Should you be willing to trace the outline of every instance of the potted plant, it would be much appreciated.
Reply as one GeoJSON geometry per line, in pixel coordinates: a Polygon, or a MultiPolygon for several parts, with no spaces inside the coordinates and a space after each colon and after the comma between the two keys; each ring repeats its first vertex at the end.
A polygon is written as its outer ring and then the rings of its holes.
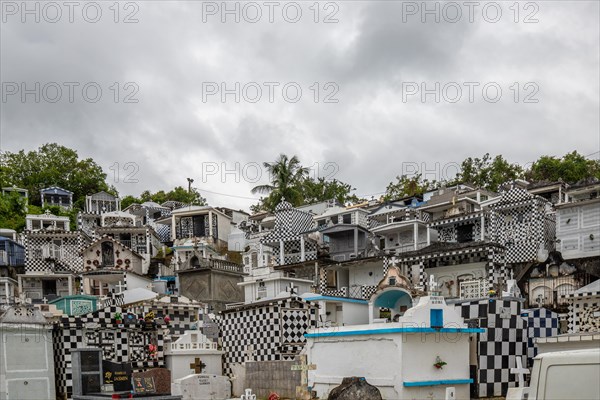
{"type": "Polygon", "coordinates": [[[116,322],[116,324],[120,325],[122,322],[122,314],[120,312],[116,312],[114,315],[114,318],[116,322]]]}
{"type": "Polygon", "coordinates": [[[439,356],[436,357],[436,362],[432,365],[437,369],[443,369],[443,366],[448,364],[444,361],[443,362],[439,356]]]}

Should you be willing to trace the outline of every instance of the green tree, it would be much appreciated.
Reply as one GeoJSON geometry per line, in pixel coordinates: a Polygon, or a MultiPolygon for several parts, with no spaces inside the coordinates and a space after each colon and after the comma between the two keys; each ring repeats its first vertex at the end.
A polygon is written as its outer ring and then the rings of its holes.
{"type": "Polygon", "coordinates": [[[41,205],[41,200],[39,194],[41,189],[52,186],[57,186],[73,192],[73,201],[82,204],[86,195],[100,191],[115,192],[114,187],[109,186],[106,182],[106,175],[98,164],[91,158],[80,159],[75,150],[53,143],[42,145],[38,150],[26,152],[22,150],[16,153],[4,153],[2,160],[2,172],[0,176],[4,185],[14,185],[28,190],[31,204],[36,205],[41,205]]]}
{"type": "Polygon", "coordinates": [[[139,197],[135,197],[131,195],[127,195],[121,199],[121,206],[123,210],[130,205],[136,203],[140,204],[144,202],[153,202],[161,204],[167,201],[175,201],[187,204],[202,206],[202,205],[206,205],[206,199],[202,197],[197,188],[192,187],[190,192],[181,186],[178,186],[166,193],[164,190],[160,190],[154,193],[148,190],[141,193],[139,197]]]}
{"type": "Polygon", "coordinates": [[[361,201],[357,196],[351,193],[354,189],[352,185],[336,180],[338,179],[328,180],[322,177],[317,178],[319,179],[307,178],[302,182],[303,202],[304,204],[308,204],[322,201],[335,200],[343,205],[348,202],[357,203],[361,201]]]}
{"type": "Polygon", "coordinates": [[[135,197],[131,195],[125,195],[121,200],[121,209],[125,209],[126,208],[132,204],[139,204],[143,202],[140,198],[135,197]]]}
{"type": "Polygon", "coordinates": [[[462,162],[460,171],[455,181],[450,183],[452,185],[458,183],[472,184],[478,187],[487,189],[493,191],[497,191],[500,185],[506,182],[523,177],[523,169],[517,164],[511,164],[500,155],[496,156],[492,159],[488,152],[481,158],[473,158],[469,157],[462,162]]]}
{"type": "Polygon", "coordinates": [[[526,178],[531,181],[551,181],[553,182],[561,180],[566,183],[572,184],[584,179],[595,178],[600,179],[600,161],[587,159],[576,151],[574,151],[559,158],[546,155],[542,156],[532,164],[531,168],[526,173],[526,178]]]}
{"type": "Polygon", "coordinates": [[[6,194],[0,194],[0,228],[12,229],[14,230],[21,231],[25,226],[25,214],[26,216],[25,208],[26,204],[25,199],[15,192],[11,192],[6,194]]]}
{"type": "Polygon", "coordinates": [[[434,189],[438,186],[437,181],[430,181],[426,179],[422,180],[422,174],[417,174],[409,178],[407,175],[397,176],[396,178],[396,182],[390,182],[386,188],[386,191],[383,197],[384,202],[409,196],[421,195],[426,192],[434,189]]]}
{"type": "Polygon", "coordinates": [[[268,162],[262,163],[270,176],[270,184],[257,186],[252,189],[252,194],[269,194],[266,198],[261,199],[261,207],[272,212],[276,205],[284,198],[294,206],[298,206],[304,203],[302,187],[303,182],[308,175],[309,169],[302,166],[299,160],[295,155],[290,158],[284,154],[280,154],[279,158],[274,162],[268,162]]]}

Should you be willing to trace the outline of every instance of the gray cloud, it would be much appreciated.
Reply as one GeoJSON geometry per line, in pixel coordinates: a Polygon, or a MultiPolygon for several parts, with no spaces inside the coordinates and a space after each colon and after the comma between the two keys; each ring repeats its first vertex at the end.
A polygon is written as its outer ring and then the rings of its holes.
{"type": "MultiPolygon", "coordinates": [[[[114,181],[114,165],[119,162],[119,182],[114,182],[122,194],[137,194],[145,189],[156,190],[187,184],[186,177],[193,177],[199,189],[239,196],[230,197],[204,192],[210,203],[236,207],[249,207],[253,182],[236,181],[235,174],[203,176],[203,163],[213,163],[233,169],[252,163],[274,160],[279,153],[297,154],[306,166],[333,162],[340,167],[335,177],[353,184],[360,195],[380,192],[402,169],[403,163],[416,163],[434,172],[449,163],[490,152],[523,164],[543,154],[560,155],[575,149],[586,155],[598,150],[599,114],[598,1],[538,2],[537,24],[515,23],[507,2],[498,2],[504,12],[499,23],[485,22],[480,11],[472,24],[463,19],[457,23],[422,21],[417,14],[402,22],[402,2],[339,2],[338,24],[313,23],[312,2],[302,2],[303,17],[297,24],[287,23],[276,11],[274,23],[260,22],[221,23],[217,15],[203,22],[201,2],[141,1],[135,24],[114,23],[110,3],[103,3],[103,19],[94,25],[76,16],[76,23],[20,22],[19,16],[2,15],[7,20],[0,25],[2,56],[0,61],[2,82],[41,82],[96,82],[104,90],[98,103],[86,102],[76,90],[75,102],[35,103],[30,95],[24,104],[17,95],[1,103],[1,150],[33,149],[46,142],[55,141],[78,150],[82,156],[95,158],[114,181]],[[497,104],[483,100],[480,89],[473,103],[462,101],[436,103],[430,95],[423,104],[416,94],[403,103],[402,92],[405,82],[426,82],[428,88],[450,82],[498,82],[504,93],[497,104]],[[229,89],[237,82],[280,82],[273,104],[267,101],[266,87],[260,103],[234,102],[231,94],[223,104],[218,95],[202,101],[203,82],[226,82],[229,89]],[[280,89],[286,82],[297,82],[302,88],[302,99],[296,103],[285,102],[280,89]],[[539,86],[538,103],[522,103],[527,81],[539,86]],[[137,103],[123,103],[126,82],[134,82],[139,88],[137,103]],[[323,103],[326,82],[338,84],[337,104],[323,103]],[[136,183],[123,183],[126,162],[137,163],[136,183]],[[515,104],[510,86],[519,82],[520,101],[515,104]],[[113,102],[113,82],[119,82],[119,103],[113,102]],[[319,103],[313,102],[313,83],[319,82],[319,103]]],[[[121,9],[120,19],[130,10],[121,9]]],[[[528,12],[521,10],[521,20],[528,12]]]]}

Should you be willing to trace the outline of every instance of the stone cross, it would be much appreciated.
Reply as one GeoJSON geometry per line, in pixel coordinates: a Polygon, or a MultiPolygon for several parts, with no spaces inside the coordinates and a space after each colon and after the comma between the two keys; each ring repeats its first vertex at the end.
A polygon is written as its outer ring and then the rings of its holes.
{"type": "Polygon", "coordinates": [[[197,374],[201,374],[203,370],[206,366],[206,364],[202,362],[200,358],[196,357],[193,363],[190,363],[190,369],[195,370],[193,371],[197,374]]]}
{"type": "Polygon", "coordinates": [[[312,364],[307,364],[307,359],[306,355],[301,355],[300,358],[300,364],[292,365],[291,368],[292,371],[301,371],[301,385],[303,386],[307,386],[308,384],[308,371],[310,370],[314,370],[316,369],[316,365],[312,364]]]}
{"type": "Polygon", "coordinates": [[[291,295],[297,294],[297,288],[298,287],[294,286],[293,282],[290,282],[289,287],[287,289],[291,295]]]}
{"type": "Polygon", "coordinates": [[[257,398],[255,394],[252,394],[252,389],[245,389],[245,394],[243,394],[240,398],[240,400],[256,400],[257,398]]]}
{"type": "Polygon", "coordinates": [[[44,304],[47,304],[48,302],[47,298],[45,296],[42,300],[44,304]]]}
{"type": "Polygon", "coordinates": [[[120,281],[114,286],[119,289],[119,293],[122,293],[126,288],[126,286],[120,281]]]}
{"type": "Polygon", "coordinates": [[[437,284],[436,284],[434,275],[432,273],[429,278],[429,291],[432,292],[437,288],[437,284]]]}
{"type": "Polygon", "coordinates": [[[522,361],[521,357],[517,356],[516,359],[516,368],[511,368],[510,371],[512,373],[518,375],[518,387],[525,387],[525,383],[524,376],[530,374],[530,372],[528,368],[523,368],[522,361]]]}

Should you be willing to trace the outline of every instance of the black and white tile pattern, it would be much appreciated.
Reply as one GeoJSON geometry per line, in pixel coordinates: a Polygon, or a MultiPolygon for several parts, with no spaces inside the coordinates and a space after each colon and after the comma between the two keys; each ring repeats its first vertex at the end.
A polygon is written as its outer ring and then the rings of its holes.
{"type": "Polygon", "coordinates": [[[521,302],[517,299],[481,299],[481,300],[457,302],[454,307],[459,308],[462,317],[471,324],[486,329],[485,333],[477,334],[478,345],[476,391],[479,397],[505,396],[509,387],[515,387],[516,375],[510,373],[510,369],[516,366],[516,358],[521,356],[523,365],[526,365],[527,349],[527,323],[521,316],[521,302]]]}
{"type": "MultiPolygon", "coordinates": [[[[133,370],[140,370],[164,366],[163,349],[164,342],[161,327],[146,330],[134,324],[116,325],[114,318],[115,313],[119,311],[125,319],[127,314],[121,307],[112,306],[92,313],[78,316],[62,317],[53,329],[55,371],[57,394],[57,398],[70,397],[72,393],[72,379],[71,350],[76,349],[94,347],[101,347],[104,351],[103,358],[116,362],[131,362],[133,370]],[[148,351],[148,344],[154,344],[159,349],[155,358],[148,351]]],[[[135,321],[144,316],[134,316],[135,321]]]]}
{"type": "Polygon", "coordinates": [[[290,298],[280,299],[243,306],[223,312],[219,321],[222,333],[223,349],[226,351],[224,365],[225,374],[231,374],[231,364],[236,363],[243,363],[247,361],[276,361],[293,359],[302,349],[305,343],[304,333],[308,330],[316,327],[318,307],[296,296],[290,298]]]}
{"type": "Polygon", "coordinates": [[[556,313],[544,308],[533,309],[523,310],[522,317],[527,321],[528,331],[528,362],[527,366],[531,367],[533,363],[533,359],[537,354],[537,347],[535,343],[535,338],[554,336],[559,335],[559,315],[556,313]]]}

